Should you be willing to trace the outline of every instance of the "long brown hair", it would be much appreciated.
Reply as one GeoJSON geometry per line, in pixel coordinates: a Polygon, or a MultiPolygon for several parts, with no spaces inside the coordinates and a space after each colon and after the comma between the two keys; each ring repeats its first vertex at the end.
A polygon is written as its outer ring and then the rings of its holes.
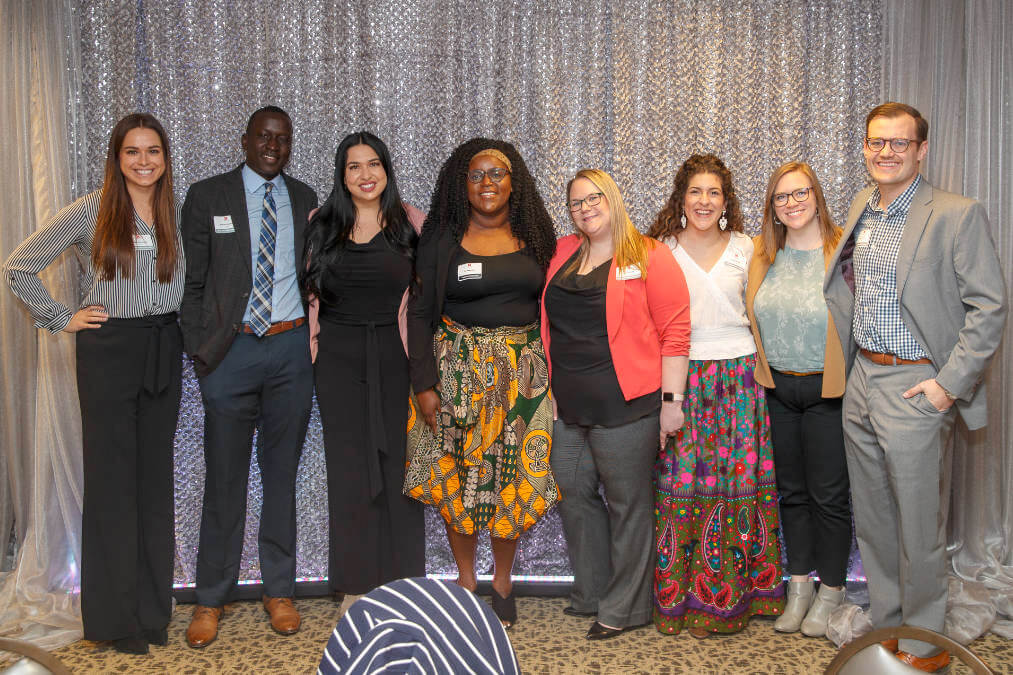
{"type": "Polygon", "coordinates": [[[135,249],[134,245],[135,223],[134,207],[121,170],[119,156],[126,134],[134,128],[150,128],[158,134],[162,145],[165,169],[155,186],[153,201],[153,224],[158,254],[156,268],[158,282],[165,283],[171,281],[178,255],[177,246],[175,210],[170,150],[166,133],[157,119],[148,113],[134,113],[122,118],[114,127],[111,133],[106,161],[104,179],[95,232],[91,262],[100,280],[113,280],[118,272],[125,278],[133,278],[135,269],[135,249]]]}
{"type": "Polygon", "coordinates": [[[676,173],[673,190],[648,232],[648,236],[658,239],[677,235],[682,228],[681,218],[684,214],[683,204],[690,179],[697,174],[708,173],[715,175],[720,179],[725,205],[725,216],[727,220],[726,231],[743,232],[744,228],[740,205],[732,183],[732,174],[718,157],[712,154],[694,154],[685,161],[676,173]]]}
{"type": "MultiPolygon", "coordinates": [[[[568,199],[573,182],[579,178],[587,179],[601,191],[609,206],[611,223],[611,236],[614,249],[613,260],[617,270],[625,269],[633,265],[639,268],[643,279],[647,278],[648,256],[648,247],[653,247],[654,242],[646,238],[638,232],[630,219],[618,187],[613,178],[606,172],[595,169],[581,169],[567,184],[566,191],[568,199]]],[[[589,240],[580,229],[575,227],[577,233],[581,238],[579,253],[573,264],[565,270],[563,274],[570,274],[582,264],[589,252],[589,240]]]]}
{"type": "Polygon", "coordinates": [[[792,161],[784,164],[774,171],[769,180],[766,193],[762,224],[761,235],[758,239],[756,255],[766,257],[769,263],[773,263],[778,251],[785,247],[787,227],[777,219],[773,204],[774,189],[781,178],[792,172],[800,172],[811,181],[813,197],[816,204],[816,213],[825,256],[832,254],[841,236],[841,229],[835,225],[827,207],[821,186],[812,168],[805,162],[792,161]]]}

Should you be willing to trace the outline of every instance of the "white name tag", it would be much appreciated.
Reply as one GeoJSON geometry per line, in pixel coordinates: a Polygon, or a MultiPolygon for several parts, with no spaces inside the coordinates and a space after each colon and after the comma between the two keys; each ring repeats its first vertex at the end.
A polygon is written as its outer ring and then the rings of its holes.
{"type": "Polygon", "coordinates": [[[638,279],[642,276],[640,268],[636,265],[631,265],[621,269],[617,268],[616,271],[616,279],[619,281],[638,279]]]}
{"type": "Polygon", "coordinates": [[[474,262],[472,263],[466,263],[458,265],[458,281],[481,279],[482,277],[482,262],[474,262]]]}
{"type": "Polygon", "coordinates": [[[870,243],[872,234],[872,230],[868,228],[863,228],[859,234],[856,241],[856,246],[866,246],[870,243]]]}
{"type": "Polygon", "coordinates": [[[727,265],[739,271],[744,271],[747,266],[747,261],[743,253],[739,249],[734,249],[726,260],[727,265]]]}
{"type": "Polygon", "coordinates": [[[215,232],[220,234],[225,233],[234,233],[235,231],[234,225],[232,221],[231,215],[226,215],[222,216],[213,216],[215,232]]]}
{"type": "Polygon", "coordinates": [[[140,234],[134,233],[134,245],[136,251],[145,251],[154,250],[154,240],[151,234],[140,234]]]}

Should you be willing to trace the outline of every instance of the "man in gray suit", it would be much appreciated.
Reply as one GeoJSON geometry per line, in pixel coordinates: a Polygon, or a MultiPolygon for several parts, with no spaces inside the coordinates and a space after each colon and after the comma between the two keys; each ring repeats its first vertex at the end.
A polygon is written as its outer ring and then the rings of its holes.
{"type": "MultiPolygon", "coordinates": [[[[947,596],[945,517],[948,495],[942,493],[948,435],[958,412],[971,430],[987,424],[985,389],[979,386],[988,361],[1000,342],[1007,310],[1004,284],[984,207],[974,200],[936,189],[918,174],[928,149],[928,123],[913,106],[885,102],[867,115],[864,157],[875,186],[859,193],[852,204],[843,235],[828,268],[823,290],[845,349],[849,376],[842,410],[857,537],[868,581],[871,619],[876,628],[904,624],[943,631],[947,596]]],[[[899,659],[930,673],[949,664],[949,656],[924,642],[903,640],[894,648],[899,659]]]]}

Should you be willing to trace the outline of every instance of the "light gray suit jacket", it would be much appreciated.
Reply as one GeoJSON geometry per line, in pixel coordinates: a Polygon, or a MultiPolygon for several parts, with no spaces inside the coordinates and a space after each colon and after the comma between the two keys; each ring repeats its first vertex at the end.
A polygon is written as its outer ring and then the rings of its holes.
{"type": "MultiPolygon", "coordinates": [[[[927,353],[938,372],[936,380],[945,389],[957,397],[956,407],[970,430],[984,427],[987,421],[986,389],[978,387],[988,361],[1000,343],[1007,312],[1005,286],[985,210],[981,204],[971,199],[934,188],[924,178],[914,196],[906,221],[897,260],[897,288],[902,318],[909,331],[927,353]]],[[[842,237],[829,263],[824,283],[824,294],[845,350],[846,372],[850,372],[858,349],[851,332],[854,300],[853,252],[855,227],[873,191],[869,187],[857,195],[851,206],[842,237]]]]}

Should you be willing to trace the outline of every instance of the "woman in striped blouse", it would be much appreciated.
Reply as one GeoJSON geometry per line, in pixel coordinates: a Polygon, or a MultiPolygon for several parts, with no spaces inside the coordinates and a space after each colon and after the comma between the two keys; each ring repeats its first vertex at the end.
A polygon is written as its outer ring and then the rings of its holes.
{"type": "Polygon", "coordinates": [[[4,268],[5,278],[36,320],[35,325],[54,333],[75,333],[78,388],[82,421],[83,475],[81,602],[85,639],[112,641],[119,652],[147,654],[149,642],[165,646],[171,611],[171,584],[174,560],[173,441],[181,394],[182,340],[176,319],[184,283],[184,256],[178,228],[179,208],[174,199],[168,139],[160,123],[151,115],[138,113],[121,118],[111,133],[102,188],[79,199],[61,211],[12,252],[4,268]],[[83,271],[80,306],[75,311],[52,299],[37,275],[68,248],[73,248],[83,271]]]}

